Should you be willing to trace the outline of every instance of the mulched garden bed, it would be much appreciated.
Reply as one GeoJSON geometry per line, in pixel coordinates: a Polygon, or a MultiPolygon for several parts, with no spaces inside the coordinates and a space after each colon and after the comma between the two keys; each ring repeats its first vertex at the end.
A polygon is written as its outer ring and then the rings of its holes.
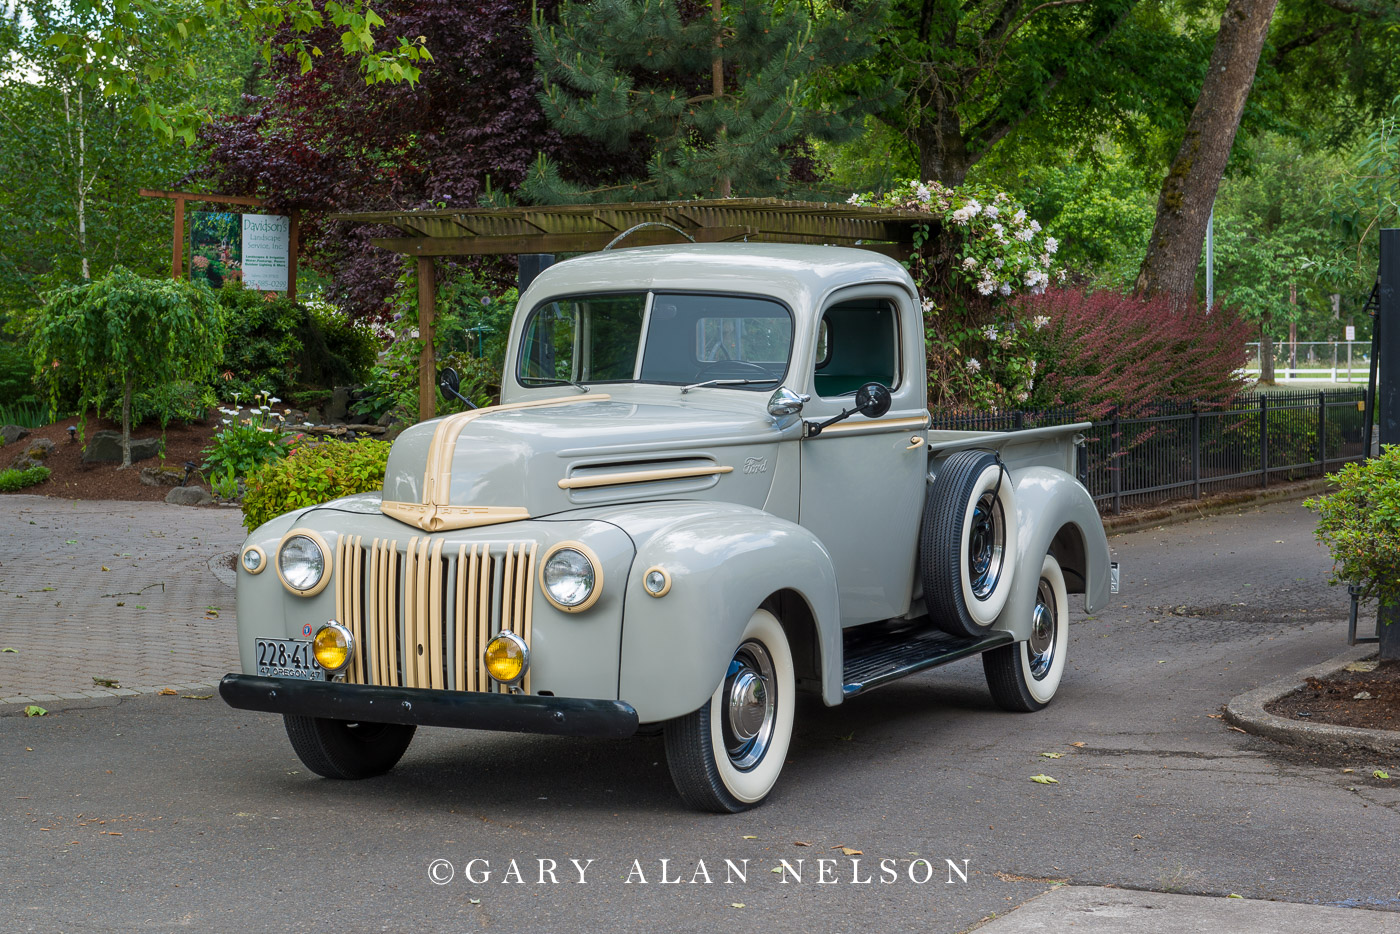
{"type": "MultiPolygon", "coordinates": [[[[120,470],[115,463],[83,464],[81,458],[83,443],[70,441],[67,427],[78,423],[76,418],[68,418],[54,424],[31,430],[29,435],[14,443],[0,446],[0,469],[9,467],[34,438],[47,438],[56,444],[44,463],[52,472],[47,482],[15,491],[21,494],[43,495],[80,500],[163,501],[171,488],[167,486],[148,487],[140,482],[141,467],[165,465],[182,469],[187,461],[203,462],[202,450],[208,445],[220,421],[216,415],[202,423],[169,426],[165,432],[165,459],[153,458],[135,463],[130,469],[120,470]]],[[[90,438],[95,431],[106,429],[120,431],[120,424],[105,418],[89,418],[85,427],[85,436],[90,438]]],[[[132,429],[132,438],[160,437],[161,431],[157,425],[132,429]]]]}
{"type": "Polygon", "coordinates": [[[1375,666],[1373,670],[1344,670],[1324,679],[1309,678],[1303,689],[1266,705],[1265,709],[1274,715],[1307,722],[1319,722],[1342,726],[1390,730],[1400,730],[1400,660],[1353,662],[1352,669],[1375,666]]]}

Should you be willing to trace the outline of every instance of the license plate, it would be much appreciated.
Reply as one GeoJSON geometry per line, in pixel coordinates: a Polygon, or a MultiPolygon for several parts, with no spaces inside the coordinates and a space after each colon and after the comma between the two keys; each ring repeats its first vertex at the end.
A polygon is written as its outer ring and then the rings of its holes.
{"type": "Polygon", "coordinates": [[[295,640],[256,639],[255,646],[257,675],[262,676],[318,681],[324,680],[324,672],[313,656],[310,641],[295,640]]]}

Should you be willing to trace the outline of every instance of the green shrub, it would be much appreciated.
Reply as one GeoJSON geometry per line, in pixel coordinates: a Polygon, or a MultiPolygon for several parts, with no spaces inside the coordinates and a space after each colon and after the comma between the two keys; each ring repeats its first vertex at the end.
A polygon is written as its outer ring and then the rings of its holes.
{"type": "MultiPolygon", "coordinates": [[[[333,306],[319,301],[311,301],[306,306],[311,322],[319,331],[334,370],[343,373],[344,379],[337,379],[337,384],[360,384],[366,380],[377,359],[382,343],[372,326],[351,322],[345,314],[333,306]]],[[[316,382],[303,375],[303,382],[316,382]]]]}
{"type": "Polygon", "coordinates": [[[1375,598],[1388,607],[1400,603],[1400,445],[1386,447],[1382,455],[1362,463],[1349,464],[1329,478],[1337,485],[1336,491],[1328,495],[1307,500],[1305,505],[1318,513],[1319,521],[1315,535],[1330,551],[1334,561],[1331,583],[1355,585],[1364,599],[1375,598]]]}
{"type": "Polygon", "coordinates": [[[218,401],[212,390],[206,386],[186,381],[177,381],[160,384],[134,395],[132,405],[132,425],[154,422],[164,428],[171,423],[188,424],[202,420],[210,409],[217,407],[218,401]]]}
{"type": "Polygon", "coordinates": [[[11,492],[42,483],[48,480],[51,472],[47,467],[37,465],[23,470],[11,469],[0,471],[0,492],[11,492]]]}
{"type": "Polygon", "coordinates": [[[350,494],[379,491],[382,487],[390,448],[389,442],[365,439],[350,443],[332,442],[295,449],[286,458],[265,464],[249,477],[242,504],[245,528],[251,531],[276,516],[297,509],[322,503],[350,494]]]}
{"type": "Polygon", "coordinates": [[[284,298],[267,299],[257,291],[231,287],[218,290],[216,296],[225,313],[226,331],[219,394],[226,399],[236,393],[246,399],[262,391],[283,397],[298,378],[298,359],[303,350],[301,335],[307,316],[304,308],[284,298]]]}

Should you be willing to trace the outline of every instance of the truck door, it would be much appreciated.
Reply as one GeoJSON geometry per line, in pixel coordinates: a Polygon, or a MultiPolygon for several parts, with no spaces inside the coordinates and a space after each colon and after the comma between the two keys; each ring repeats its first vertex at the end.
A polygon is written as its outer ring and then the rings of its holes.
{"type": "Polygon", "coordinates": [[[910,346],[922,331],[910,299],[897,290],[862,288],[840,292],[829,301],[819,319],[809,401],[802,411],[807,422],[819,421],[854,407],[854,391],[865,382],[877,381],[892,389],[893,404],[885,415],[873,420],[857,414],[802,442],[799,522],[818,536],[833,556],[840,594],[843,627],[904,615],[909,609],[915,576],[918,534],[926,487],[928,414],[922,364],[922,344],[910,346]]]}

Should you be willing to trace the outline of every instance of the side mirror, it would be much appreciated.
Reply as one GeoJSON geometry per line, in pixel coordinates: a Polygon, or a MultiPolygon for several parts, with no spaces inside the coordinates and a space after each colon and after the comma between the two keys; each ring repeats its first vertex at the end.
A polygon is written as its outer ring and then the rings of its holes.
{"type": "Polygon", "coordinates": [[[438,373],[438,385],[445,394],[456,398],[463,403],[470,409],[474,409],[478,407],[459,393],[460,377],[453,367],[446,367],[438,373]]]}
{"type": "Polygon", "coordinates": [[[872,381],[859,387],[855,394],[855,406],[823,422],[808,424],[806,437],[811,438],[819,436],[824,429],[853,415],[859,413],[868,418],[878,418],[888,411],[892,403],[892,395],[890,389],[882,384],[872,381]]]}
{"type": "Polygon", "coordinates": [[[770,396],[767,407],[768,413],[775,418],[781,418],[800,413],[804,404],[810,400],[810,395],[797,393],[785,387],[781,387],[770,396]]]}
{"type": "Polygon", "coordinates": [[[889,409],[892,403],[892,395],[889,388],[877,382],[870,382],[860,386],[855,395],[856,411],[868,418],[878,418],[884,415],[889,409]]]}

